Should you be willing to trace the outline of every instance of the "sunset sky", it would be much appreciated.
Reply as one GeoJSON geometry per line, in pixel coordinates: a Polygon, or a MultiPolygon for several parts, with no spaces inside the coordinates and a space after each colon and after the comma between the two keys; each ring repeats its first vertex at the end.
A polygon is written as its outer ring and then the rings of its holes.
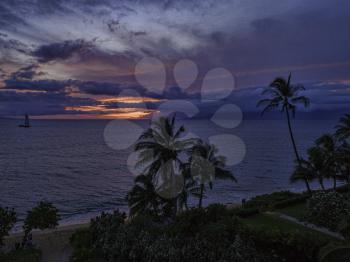
{"type": "MultiPolygon", "coordinates": [[[[208,71],[218,67],[226,69],[235,76],[235,91],[225,100],[217,103],[231,102],[237,104],[246,112],[254,112],[261,88],[267,85],[277,76],[286,76],[292,71],[294,81],[305,85],[312,104],[309,111],[345,111],[350,108],[350,2],[346,0],[298,0],[288,1],[266,0],[196,1],[192,0],[144,1],[82,0],[0,0],[0,117],[17,117],[27,113],[36,118],[89,118],[144,118],[156,110],[161,102],[176,99],[185,99],[194,103],[204,112],[203,117],[210,113],[212,104],[203,104],[199,98],[203,79],[208,71]],[[165,65],[166,79],[164,92],[156,93],[139,83],[134,75],[136,64],[145,57],[155,57],[165,65]],[[178,86],[172,74],[173,67],[180,59],[189,59],[198,65],[198,79],[186,89],[178,86]]],[[[220,92],[220,80],[212,86],[213,92],[220,92]]]]}

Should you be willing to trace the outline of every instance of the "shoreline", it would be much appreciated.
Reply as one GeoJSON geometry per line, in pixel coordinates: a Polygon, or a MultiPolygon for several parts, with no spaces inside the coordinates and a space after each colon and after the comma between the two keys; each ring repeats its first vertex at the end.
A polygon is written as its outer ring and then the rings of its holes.
{"type": "MultiPolygon", "coordinates": [[[[42,262],[68,262],[72,251],[69,240],[72,235],[76,230],[88,228],[90,222],[86,223],[79,223],[67,225],[60,225],[54,229],[40,230],[33,230],[32,234],[33,236],[33,243],[34,247],[40,249],[42,253],[42,262]]],[[[14,249],[16,243],[21,243],[24,232],[22,231],[20,232],[16,232],[9,235],[4,238],[4,247],[0,250],[7,252],[14,249]]]]}

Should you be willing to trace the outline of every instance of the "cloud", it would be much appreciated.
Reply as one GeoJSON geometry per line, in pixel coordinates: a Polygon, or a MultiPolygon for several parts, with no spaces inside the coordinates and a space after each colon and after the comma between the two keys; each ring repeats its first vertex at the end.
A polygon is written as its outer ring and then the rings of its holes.
{"type": "Polygon", "coordinates": [[[94,46],[90,41],[89,43],[81,39],[73,40],[50,44],[41,46],[33,52],[33,55],[38,58],[39,62],[45,63],[54,60],[60,59],[65,60],[72,57],[75,54],[82,54],[88,51],[94,46]]]}
{"type": "Polygon", "coordinates": [[[45,73],[38,71],[40,68],[38,64],[34,64],[21,68],[17,71],[11,74],[11,78],[17,80],[25,79],[27,80],[31,80],[35,77],[39,77],[45,75],[45,73]]]}

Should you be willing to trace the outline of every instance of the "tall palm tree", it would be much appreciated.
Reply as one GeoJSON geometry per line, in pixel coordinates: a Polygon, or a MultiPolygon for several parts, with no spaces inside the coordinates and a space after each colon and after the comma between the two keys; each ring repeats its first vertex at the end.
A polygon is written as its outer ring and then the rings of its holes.
{"type": "Polygon", "coordinates": [[[153,184],[157,193],[162,195],[163,198],[173,199],[175,214],[177,210],[177,197],[182,192],[183,184],[183,180],[181,176],[181,172],[182,162],[181,158],[182,154],[196,143],[197,139],[185,139],[181,138],[181,134],[185,131],[184,125],[177,128],[175,126],[175,115],[172,117],[160,117],[158,121],[152,122],[151,127],[142,134],[136,143],[135,147],[135,151],[139,153],[139,158],[136,166],[144,169],[144,173],[145,173],[152,177],[153,184]]]}
{"type": "MultiPolygon", "coordinates": [[[[287,81],[283,78],[276,78],[268,87],[263,90],[262,95],[269,97],[258,101],[257,106],[265,106],[261,114],[263,115],[265,112],[277,109],[286,114],[289,132],[295,155],[297,161],[300,166],[301,164],[301,159],[298,152],[296,145],[295,140],[292,129],[291,122],[291,113],[294,118],[296,110],[298,104],[302,104],[304,107],[308,107],[310,102],[308,98],[304,96],[300,96],[299,93],[305,90],[304,86],[300,85],[292,85],[291,82],[291,73],[290,73],[287,81]]],[[[304,182],[305,182],[308,192],[312,192],[311,191],[308,180],[305,178],[304,182]]]]}
{"type": "Polygon", "coordinates": [[[198,207],[201,208],[202,204],[203,197],[205,190],[205,185],[208,184],[209,188],[212,189],[214,179],[228,179],[237,182],[231,171],[225,169],[225,158],[222,156],[217,156],[217,150],[214,145],[211,145],[202,141],[198,141],[198,142],[195,146],[191,148],[190,153],[190,169],[191,175],[194,179],[199,185],[199,190],[198,194],[199,200],[198,207]]]}
{"type": "Polygon", "coordinates": [[[130,216],[132,216],[143,213],[148,212],[156,214],[160,213],[159,212],[159,207],[161,200],[158,194],[157,195],[152,182],[152,177],[147,175],[142,174],[135,178],[135,185],[127,195],[127,199],[130,210],[130,216]]]}
{"type": "Polygon", "coordinates": [[[341,140],[345,140],[349,138],[350,136],[350,114],[345,114],[344,116],[340,118],[339,123],[335,128],[336,128],[336,136],[341,140]]]}

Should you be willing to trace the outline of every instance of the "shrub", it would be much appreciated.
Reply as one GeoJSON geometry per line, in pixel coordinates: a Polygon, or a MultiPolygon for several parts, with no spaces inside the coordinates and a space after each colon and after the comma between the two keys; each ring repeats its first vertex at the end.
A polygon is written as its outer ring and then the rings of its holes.
{"type": "Polygon", "coordinates": [[[235,214],[239,217],[242,218],[246,218],[260,213],[259,209],[255,208],[240,208],[238,209],[237,209],[235,214]]]}
{"type": "Polygon", "coordinates": [[[164,220],[150,216],[139,216],[126,223],[124,221],[124,214],[118,212],[113,214],[104,214],[92,221],[91,227],[74,235],[71,240],[74,251],[70,262],[91,262],[91,258],[103,258],[109,261],[118,261],[129,262],[133,261],[144,262],[152,261],[189,262],[195,261],[200,262],[209,262],[213,261],[226,262],[241,262],[245,261],[252,262],[278,262],[282,261],[291,262],[308,262],[315,261],[320,248],[329,242],[328,238],[320,238],[318,234],[312,234],[303,232],[287,233],[265,229],[261,229],[245,226],[232,210],[223,209],[221,205],[214,205],[205,209],[194,209],[184,212],[177,216],[175,220],[164,220]]]}
{"type": "Polygon", "coordinates": [[[50,203],[49,202],[41,201],[38,205],[28,212],[23,226],[24,231],[24,235],[22,245],[25,246],[27,245],[28,237],[30,233],[33,229],[39,229],[41,230],[51,228],[49,229],[55,228],[58,224],[59,217],[57,208],[50,203]]]}
{"type": "Polygon", "coordinates": [[[0,248],[3,244],[3,238],[6,236],[8,236],[9,232],[16,222],[17,220],[16,214],[14,211],[7,208],[1,208],[0,206],[0,248]]]}
{"type": "Polygon", "coordinates": [[[297,197],[300,197],[300,194],[289,192],[291,191],[283,191],[279,192],[273,192],[275,193],[261,195],[254,197],[246,202],[245,207],[248,208],[254,208],[263,209],[272,208],[274,204],[275,204],[282,201],[293,199],[297,197]]]}
{"type": "Polygon", "coordinates": [[[92,236],[89,229],[82,229],[78,230],[72,235],[70,239],[70,243],[73,249],[73,252],[70,258],[70,262],[93,262],[98,261],[100,260],[96,260],[102,255],[97,253],[96,253],[94,249],[92,247],[92,236]]]}
{"type": "Polygon", "coordinates": [[[103,250],[107,246],[114,242],[120,226],[123,225],[126,218],[126,214],[122,213],[117,210],[112,213],[108,213],[102,212],[101,216],[96,217],[96,218],[91,220],[90,227],[91,236],[92,240],[93,248],[103,250]]]}
{"type": "Polygon", "coordinates": [[[348,260],[350,256],[350,246],[348,245],[341,245],[334,243],[332,243],[322,248],[319,255],[319,260],[317,261],[324,262],[335,262],[348,261],[348,260]]]}
{"type": "Polygon", "coordinates": [[[42,201],[35,207],[32,210],[28,211],[27,216],[24,222],[23,228],[25,232],[25,235],[28,235],[31,231],[33,229],[41,229],[41,230],[49,228],[54,228],[58,225],[59,217],[57,208],[50,203],[48,202],[42,201]]]}
{"type": "Polygon", "coordinates": [[[219,261],[220,262],[232,262],[230,261],[239,262],[258,262],[263,260],[262,256],[258,252],[255,247],[255,246],[252,242],[248,241],[243,241],[239,235],[237,235],[234,242],[224,251],[223,255],[219,261]]]}
{"type": "Polygon", "coordinates": [[[3,262],[40,262],[41,260],[41,251],[36,249],[31,249],[21,249],[12,251],[6,254],[0,254],[0,261],[3,262]]]}
{"type": "Polygon", "coordinates": [[[321,238],[316,234],[312,233],[295,231],[286,233],[279,230],[273,230],[249,227],[243,227],[241,230],[240,235],[244,241],[250,241],[254,244],[257,251],[264,260],[262,261],[277,262],[283,261],[288,262],[310,262],[317,261],[318,251],[330,241],[327,237],[321,238]]]}
{"type": "Polygon", "coordinates": [[[300,195],[302,196],[297,196],[290,199],[288,199],[282,200],[273,204],[272,207],[275,209],[279,209],[291,206],[302,203],[303,203],[310,197],[307,195],[300,195]]]}
{"type": "Polygon", "coordinates": [[[338,226],[343,219],[348,215],[350,211],[350,207],[349,200],[343,195],[339,193],[332,191],[325,192],[321,191],[316,193],[309,199],[306,217],[306,220],[312,223],[317,225],[326,227],[334,231],[338,231],[338,226]]]}

